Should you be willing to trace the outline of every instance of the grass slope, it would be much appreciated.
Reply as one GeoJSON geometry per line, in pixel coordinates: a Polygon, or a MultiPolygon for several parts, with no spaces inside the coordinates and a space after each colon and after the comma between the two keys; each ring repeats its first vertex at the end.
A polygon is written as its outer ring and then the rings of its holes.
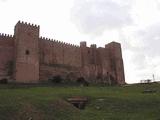
{"type": "Polygon", "coordinates": [[[151,85],[135,85],[123,87],[98,87],[94,86],[88,87],[28,87],[20,87],[18,88],[10,85],[4,86],[0,85],[0,120],[59,120],[160,120],[160,84],[153,84],[151,85]],[[74,96],[79,96],[86,96],[89,98],[89,102],[87,105],[85,110],[80,110],[76,108],[70,104],[65,101],[67,97],[74,96]],[[156,93],[141,93],[146,89],[153,89],[157,91],[156,93]]]}

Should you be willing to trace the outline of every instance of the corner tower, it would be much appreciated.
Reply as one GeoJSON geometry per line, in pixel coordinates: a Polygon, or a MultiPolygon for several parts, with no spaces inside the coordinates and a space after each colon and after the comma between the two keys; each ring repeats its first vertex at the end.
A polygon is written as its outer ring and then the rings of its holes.
{"type": "Polygon", "coordinates": [[[24,83],[37,83],[39,80],[39,26],[35,25],[32,24],[32,25],[25,23],[19,21],[17,24],[16,24],[14,33],[15,37],[15,62],[14,79],[17,81],[15,82],[24,83]]]}
{"type": "Polygon", "coordinates": [[[108,72],[111,72],[115,79],[118,84],[125,84],[125,79],[124,70],[123,61],[121,48],[121,44],[116,42],[112,42],[108,44],[104,47],[109,49],[106,50],[109,50],[110,64],[110,71],[108,72]]]}

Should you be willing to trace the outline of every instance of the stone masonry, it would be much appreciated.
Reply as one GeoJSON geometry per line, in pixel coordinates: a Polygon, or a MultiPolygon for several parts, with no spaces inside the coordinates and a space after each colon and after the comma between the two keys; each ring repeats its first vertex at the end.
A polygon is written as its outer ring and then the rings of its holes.
{"type": "Polygon", "coordinates": [[[80,42],[80,47],[72,44],[62,42],[55,40],[42,37],[39,37],[40,26],[22,22],[19,21],[15,26],[14,35],[0,34],[0,79],[6,79],[11,82],[22,83],[36,83],[47,82],[49,78],[56,76],[61,76],[64,80],[68,80],[75,81],[82,78],[89,82],[97,83],[112,84],[125,84],[124,70],[123,63],[121,48],[120,44],[116,42],[112,42],[108,44],[106,44],[104,48],[101,47],[97,48],[95,43],[88,47],[86,41],[80,42]]]}

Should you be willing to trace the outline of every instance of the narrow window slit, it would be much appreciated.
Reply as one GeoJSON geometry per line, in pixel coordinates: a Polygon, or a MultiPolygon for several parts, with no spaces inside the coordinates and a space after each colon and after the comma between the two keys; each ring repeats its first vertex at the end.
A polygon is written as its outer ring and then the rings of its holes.
{"type": "Polygon", "coordinates": [[[26,50],[25,53],[27,55],[31,54],[30,53],[29,50],[26,50]]]}

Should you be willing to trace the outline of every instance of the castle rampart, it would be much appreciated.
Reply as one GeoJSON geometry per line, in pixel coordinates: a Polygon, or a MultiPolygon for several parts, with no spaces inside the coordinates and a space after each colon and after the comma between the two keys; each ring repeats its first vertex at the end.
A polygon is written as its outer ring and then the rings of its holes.
{"type": "Polygon", "coordinates": [[[12,62],[14,59],[14,51],[13,53],[14,49],[14,40],[13,36],[8,34],[0,33],[0,79],[2,79],[4,77],[9,78],[10,75],[11,77],[12,72],[12,70],[11,72],[13,62],[12,62]]]}
{"type": "Polygon", "coordinates": [[[19,21],[16,25],[14,35],[0,34],[0,78],[6,78],[13,81],[11,82],[30,83],[47,82],[49,78],[59,75],[66,80],[71,80],[75,81],[79,78],[84,78],[86,81],[91,82],[111,84],[115,83],[116,84],[123,84],[125,83],[123,63],[120,43],[112,42],[106,45],[105,44],[105,48],[97,48],[96,44],[92,44],[89,48],[85,41],[81,42],[79,46],[68,43],[65,43],[58,40],[43,37],[39,37],[40,26],[24,22],[19,21]]]}

